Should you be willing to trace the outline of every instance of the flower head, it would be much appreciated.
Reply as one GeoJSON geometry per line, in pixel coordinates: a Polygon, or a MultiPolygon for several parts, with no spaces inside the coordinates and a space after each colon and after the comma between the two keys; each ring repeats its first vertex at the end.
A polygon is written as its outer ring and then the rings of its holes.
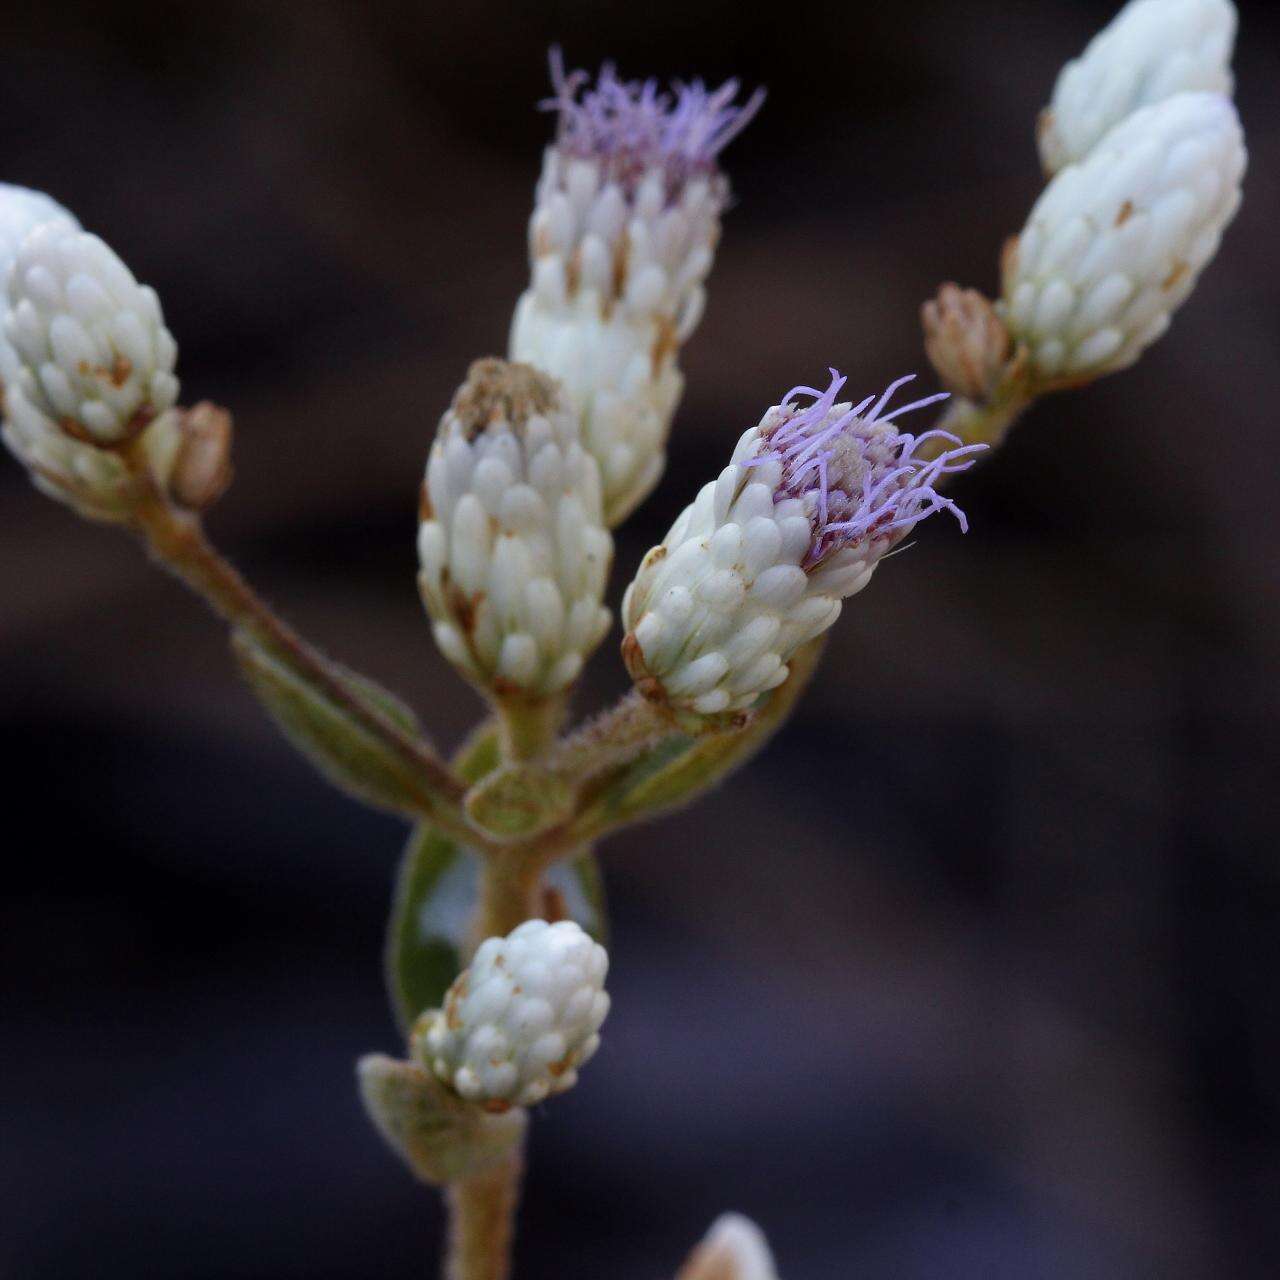
{"type": "Polygon", "coordinates": [[[1135,111],[1185,91],[1205,91],[1230,95],[1234,86],[1230,63],[1238,18],[1232,0],[1130,0],[1106,28],[1097,34],[1080,57],[1069,62],[1058,76],[1051,103],[1041,116],[1037,137],[1045,170],[1051,174],[1086,157],[1109,131],[1135,111]]]}
{"type": "Polygon", "coordinates": [[[3,384],[4,420],[0,435],[40,489],[90,518],[116,522],[127,520],[143,493],[154,484],[167,489],[182,443],[175,403],[178,385],[173,369],[177,348],[164,325],[155,292],[140,285],[112,250],[95,236],[83,233],[72,214],[43,193],[0,183],[0,380],[3,384]],[[136,438],[136,447],[128,461],[121,447],[136,438]]]}
{"type": "Polygon", "coordinates": [[[966,469],[983,445],[963,446],[946,432],[902,433],[894,423],[905,414],[946,398],[940,393],[891,409],[891,397],[910,377],[856,404],[836,402],[846,380],[833,370],[828,388],[795,387],[739,440],[730,463],[679,516],[662,544],[648,552],[624,600],[624,658],[640,689],[649,696],[700,716],[742,711],[786,678],[793,653],[836,621],[842,599],[864,588],[879,561],[917,524],[935,511],[948,510],[964,528],[964,514],[938,488],[946,475],[966,469]]]}
{"type": "Polygon", "coordinates": [[[441,650],[474,682],[494,692],[548,694],[568,687],[608,629],[610,615],[601,602],[612,555],[612,539],[603,526],[598,468],[580,442],[576,416],[568,409],[556,383],[530,367],[491,359],[475,362],[442,421],[428,458],[419,528],[420,587],[441,650]]]}
{"type": "Polygon", "coordinates": [[[27,402],[75,439],[96,444],[116,444],[136,434],[177,401],[178,382],[173,373],[178,348],[164,323],[158,296],[148,287],[139,285],[127,266],[99,237],[81,231],[67,218],[43,221],[24,238],[16,254],[8,283],[4,336],[16,356],[12,369],[5,370],[27,402]]]}
{"type": "Polygon", "coordinates": [[[532,278],[515,311],[509,349],[511,359],[531,364],[558,379],[579,415],[583,442],[600,466],[607,523],[616,525],[651,491],[663,470],[665,442],[684,384],[677,362],[680,348],[698,325],[730,185],[717,163],[720,152],[752,119],[764,98],[762,90],[736,105],[737,81],[710,90],[700,81],[661,90],[657,81],[627,82],[606,64],[594,83],[584,71],[565,72],[558,51],[552,51],[553,96],[541,105],[557,113],[556,138],[546,150],[528,231],[532,278]]]}
{"type": "Polygon", "coordinates": [[[485,939],[471,963],[448,990],[443,1009],[426,1012],[418,1021],[411,1038],[414,1052],[424,1066],[462,1097],[500,1113],[513,1105],[528,1106],[569,1088],[577,1081],[577,1070],[593,1056],[600,1043],[599,1031],[609,1010],[609,998],[603,987],[609,961],[606,951],[572,921],[529,920],[505,936],[485,939]]]}
{"type": "Polygon", "coordinates": [[[1006,253],[1001,314],[1016,343],[1025,344],[1039,390],[1081,382],[1127,367],[1168,328],[1173,312],[1188,297],[1239,207],[1247,156],[1239,119],[1231,99],[1215,93],[1187,92],[1133,112],[1097,143],[1083,161],[1065,167],[1049,184],[1030,213],[1026,226],[1006,253]]]}

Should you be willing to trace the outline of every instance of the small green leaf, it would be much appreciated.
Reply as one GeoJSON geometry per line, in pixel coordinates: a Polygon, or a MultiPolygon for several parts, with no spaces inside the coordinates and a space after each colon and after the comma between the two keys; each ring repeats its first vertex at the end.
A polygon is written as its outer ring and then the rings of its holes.
{"type": "MultiPolygon", "coordinates": [[[[475,856],[425,821],[412,832],[398,871],[388,930],[385,957],[386,982],[397,1023],[406,1036],[416,1017],[425,1009],[439,1007],[447,989],[459,971],[478,890],[479,864],[475,856]]],[[[483,724],[458,753],[454,766],[465,781],[475,783],[499,766],[501,754],[496,726],[483,724]]]]}
{"type": "Polygon", "coordinates": [[[527,839],[564,820],[572,811],[573,798],[564,780],[536,765],[513,763],[501,766],[471,789],[465,800],[466,812],[471,821],[493,838],[502,841],[527,839]]]}
{"type": "Polygon", "coordinates": [[[483,1172],[508,1157],[524,1130],[528,1118],[521,1108],[495,1116],[454,1096],[432,1075],[413,1064],[375,1053],[362,1058],[357,1065],[358,1089],[367,1113],[385,1140],[423,1182],[439,1186],[483,1172]]]}
{"type": "Polygon", "coordinates": [[[445,992],[458,973],[478,887],[479,860],[425,822],[412,832],[397,877],[387,938],[386,975],[389,993],[398,1026],[406,1035],[414,1020],[426,1009],[440,1007],[445,992]]]}
{"type": "MultiPolygon", "coordinates": [[[[425,804],[421,783],[410,764],[356,721],[348,710],[268,651],[240,629],[232,635],[233,651],[247,680],[289,740],[338,787],[375,806],[410,815],[422,814],[425,804]]],[[[407,730],[418,731],[413,715],[398,699],[365,679],[334,665],[332,675],[349,686],[355,696],[372,703],[407,730]]]]}
{"type": "Polygon", "coordinates": [[[603,876],[597,856],[588,849],[571,861],[557,863],[548,871],[547,882],[560,890],[564,896],[569,916],[598,942],[607,947],[609,940],[609,925],[603,876]]]}
{"type": "MultiPolygon", "coordinates": [[[[412,833],[399,870],[388,934],[385,972],[396,1022],[405,1035],[423,1010],[441,1007],[446,991],[463,966],[463,958],[469,951],[469,933],[480,887],[481,860],[423,822],[412,833]]],[[[574,859],[554,864],[546,874],[546,884],[561,893],[567,915],[598,940],[607,945],[607,920],[602,875],[593,853],[586,851],[574,859]]]]}

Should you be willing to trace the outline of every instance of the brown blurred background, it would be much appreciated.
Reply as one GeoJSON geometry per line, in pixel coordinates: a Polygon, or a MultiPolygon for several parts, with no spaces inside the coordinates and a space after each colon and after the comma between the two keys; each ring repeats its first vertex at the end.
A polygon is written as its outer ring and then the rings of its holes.
{"type": "MultiPolygon", "coordinates": [[[[1252,157],[1242,216],[1172,332],[1130,373],[1042,405],[960,490],[973,532],[937,520],[845,613],[819,681],[768,754],[697,810],[617,839],[604,854],[616,925],[612,1014],[604,1051],[574,1093],[538,1114],[519,1256],[521,1280],[658,1280],[721,1209],[745,1209],[768,1227],[787,1280],[1027,1280],[1275,1276],[1280,1268],[1280,1062],[1277,809],[1277,407],[1280,13],[1245,0],[1236,71],[1252,157]]],[[[727,155],[736,190],[663,486],[620,537],[617,586],[762,408],[835,363],[866,391],[923,364],[916,307],[943,278],[994,288],[996,251],[1038,192],[1032,125],[1059,67],[1113,11],[1109,3],[916,0],[910,4],[573,3],[83,3],[8,6],[0,39],[0,174],[53,192],[159,290],[180,347],[185,398],[222,400],[238,418],[238,482],[211,519],[213,533],[307,635],[410,697],[446,745],[478,712],[434,650],[414,593],[414,494],[434,423],[473,356],[500,351],[525,271],[524,230],[548,119],[535,112],[553,39],[574,64],[768,84],[767,108],[727,155]]],[[[378,948],[402,828],[335,795],[279,739],[235,676],[217,625],[118,534],[85,525],[35,493],[7,455],[0,467],[0,705],[7,743],[5,888],[0,903],[0,1276],[337,1279],[430,1274],[441,1217],[365,1126],[351,1084],[357,1054],[398,1048],[381,987],[378,948]]],[[[623,687],[612,640],[582,693],[589,708],[623,687]]]]}

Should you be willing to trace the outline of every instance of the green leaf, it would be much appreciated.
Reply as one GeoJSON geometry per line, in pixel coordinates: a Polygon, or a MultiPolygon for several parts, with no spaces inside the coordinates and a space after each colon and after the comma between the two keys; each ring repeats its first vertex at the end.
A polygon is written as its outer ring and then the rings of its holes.
{"type": "MultiPolygon", "coordinates": [[[[471,922],[480,891],[481,860],[423,822],[412,833],[401,864],[391,913],[385,961],[388,988],[398,1027],[406,1034],[421,1012],[441,1006],[447,989],[464,966],[463,957],[469,952],[471,922]]],[[[602,876],[595,856],[587,850],[573,860],[557,863],[547,871],[546,884],[560,893],[568,916],[599,941],[607,945],[607,920],[602,876]]]]}
{"type": "Polygon", "coordinates": [[[425,822],[412,832],[397,877],[388,932],[385,962],[388,990],[398,1026],[406,1035],[417,1016],[427,1009],[440,1007],[444,994],[458,972],[477,892],[479,860],[425,822]]]}
{"type": "Polygon", "coordinates": [[[688,804],[718,784],[757,753],[783,724],[815,670],[824,645],[821,637],[802,647],[791,660],[791,674],[784,684],[762,699],[751,720],[741,730],[711,731],[695,738],[675,733],[621,769],[599,780],[575,824],[575,830],[589,840],[610,829],[630,822],[652,818],[688,804]]]}
{"type": "MultiPolygon", "coordinates": [[[[422,822],[412,832],[397,874],[385,953],[386,982],[397,1024],[406,1035],[417,1016],[425,1009],[439,1007],[447,989],[459,971],[478,890],[479,865],[477,857],[428,823],[422,822]]],[[[486,722],[456,755],[455,766],[465,781],[475,783],[499,766],[501,756],[497,727],[486,722]]]]}
{"type": "MultiPolygon", "coordinates": [[[[237,630],[232,637],[232,648],[245,677],[291,743],[314,763],[335,785],[371,805],[414,816],[421,814],[425,805],[421,782],[408,762],[359,724],[347,709],[264,648],[244,630],[237,630]]],[[[374,704],[402,727],[416,733],[418,727],[411,711],[392,695],[366,679],[335,665],[332,670],[333,677],[351,689],[353,696],[374,704]]]]}
{"type": "Polygon", "coordinates": [[[414,1064],[374,1053],[361,1058],[357,1066],[358,1089],[367,1113],[385,1140],[423,1182],[439,1186],[485,1171],[509,1156],[528,1123],[522,1108],[495,1116],[454,1096],[433,1076],[414,1064]]]}
{"type": "Polygon", "coordinates": [[[603,874],[597,856],[588,848],[573,860],[555,864],[548,873],[548,883],[562,890],[569,916],[598,942],[607,947],[609,942],[609,926],[603,874]]]}

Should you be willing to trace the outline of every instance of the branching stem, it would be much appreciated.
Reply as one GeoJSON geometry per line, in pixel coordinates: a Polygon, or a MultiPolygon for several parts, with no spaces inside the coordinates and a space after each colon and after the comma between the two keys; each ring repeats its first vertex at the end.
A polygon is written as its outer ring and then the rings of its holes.
{"type": "Polygon", "coordinates": [[[321,691],[364,729],[404,759],[420,782],[421,811],[444,829],[475,843],[479,839],[459,808],[466,787],[423,741],[410,733],[336,676],[328,660],[271,610],[236,569],[208,542],[197,515],[174,508],[157,494],[140,503],[134,513],[135,524],[154,556],[230,623],[250,633],[264,647],[321,691]]]}

